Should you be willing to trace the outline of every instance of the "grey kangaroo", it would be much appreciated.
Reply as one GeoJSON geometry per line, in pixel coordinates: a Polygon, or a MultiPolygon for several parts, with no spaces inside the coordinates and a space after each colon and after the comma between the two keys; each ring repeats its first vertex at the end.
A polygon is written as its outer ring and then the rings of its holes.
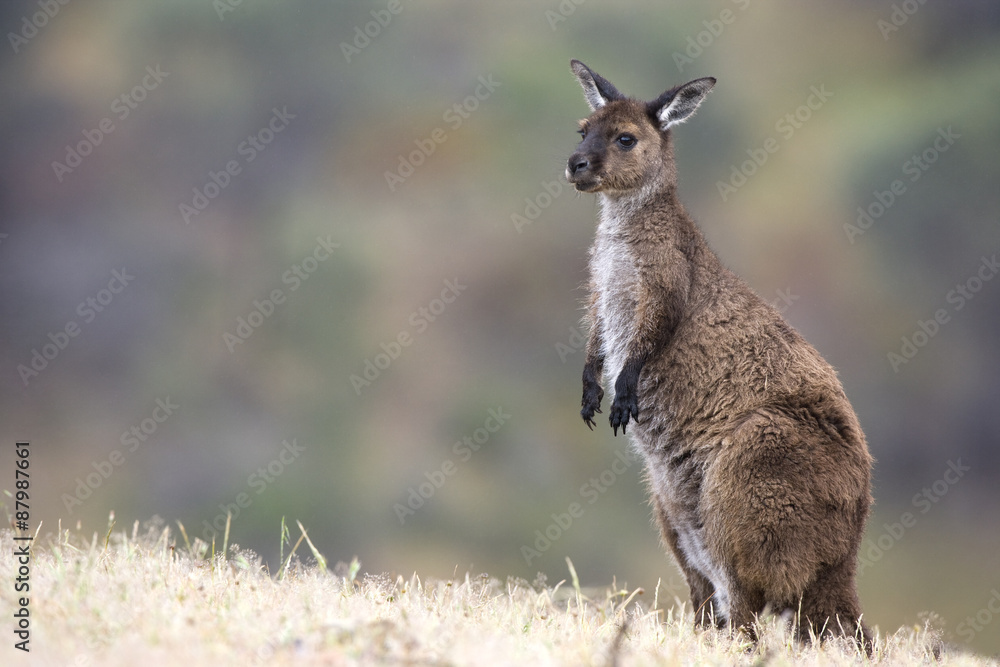
{"type": "Polygon", "coordinates": [[[755,637],[754,620],[764,611],[792,613],[800,636],[848,635],[870,653],[873,639],[864,623],[855,585],[856,557],[871,503],[870,476],[872,462],[861,427],[832,366],[740,278],[723,266],[679,201],[671,129],[691,117],[717,81],[704,77],[671,89],[649,103],[627,97],[586,65],[573,59],[570,64],[593,113],[579,123],[582,140],[568,160],[566,176],[579,192],[596,193],[600,204],[599,222],[590,255],[589,337],[583,374],[582,418],[591,429],[603,398],[602,375],[613,390],[609,416],[614,434],[627,431],[644,459],[651,503],[664,540],[687,578],[697,623],[741,628],[755,637]]]}

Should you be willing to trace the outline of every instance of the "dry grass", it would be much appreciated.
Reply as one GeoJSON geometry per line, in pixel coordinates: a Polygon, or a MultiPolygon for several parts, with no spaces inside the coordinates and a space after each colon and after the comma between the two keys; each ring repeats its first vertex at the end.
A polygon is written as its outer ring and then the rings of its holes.
{"type": "MultiPolygon", "coordinates": [[[[691,609],[657,598],[655,591],[609,589],[597,593],[581,590],[569,565],[570,580],[552,587],[510,579],[505,582],[482,575],[439,581],[358,575],[357,563],[328,571],[322,557],[309,567],[290,555],[278,573],[268,574],[254,554],[230,547],[228,559],[211,555],[211,547],[200,542],[188,543],[185,533],[155,524],[145,530],[117,531],[87,539],[63,530],[45,546],[34,547],[31,575],[31,657],[13,649],[10,630],[4,630],[0,664],[81,665],[311,665],[399,664],[404,665],[842,665],[866,663],[848,643],[827,642],[822,648],[796,645],[783,625],[774,619],[764,622],[762,641],[756,646],[722,632],[694,630],[691,609]]],[[[886,664],[988,665],[997,663],[944,648],[928,628],[905,628],[879,638],[875,663],[886,664]]],[[[5,611],[14,607],[13,533],[0,532],[0,600],[5,611]]],[[[299,537],[297,547],[304,551],[310,546],[299,537]]]]}

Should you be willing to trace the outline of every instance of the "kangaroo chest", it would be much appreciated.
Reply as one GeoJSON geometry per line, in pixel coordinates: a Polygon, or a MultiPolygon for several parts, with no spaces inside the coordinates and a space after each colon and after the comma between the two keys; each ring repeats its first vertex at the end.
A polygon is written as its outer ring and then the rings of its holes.
{"type": "Polygon", "coordinates": [[[631,337],[637,300],[638,282],[638,271],[634,256],[626,243],[612,231],[599,229],[592,252],[590,267],[593,287],[596,291],[598,320],[602,336],[606,384],[613,394],[614,383],[624,364],[629,342],[631,337]]]}
{"type": "Polygon", "coordinates": [[[639,277],[638,266],[634,251],[626,240],[623,230],[629,216],[634,213],[635,206],[621,203],[613,204],[605,199],[602,203],[600,220],[590,258],[590,269],[593,288],[596,292],[598,323],[601,329],[602,346],[606,383],[609,393],[613,395],[614,384],[624,364],[635,323],[635,313],[638,301],[639,287],[639,277]]]}

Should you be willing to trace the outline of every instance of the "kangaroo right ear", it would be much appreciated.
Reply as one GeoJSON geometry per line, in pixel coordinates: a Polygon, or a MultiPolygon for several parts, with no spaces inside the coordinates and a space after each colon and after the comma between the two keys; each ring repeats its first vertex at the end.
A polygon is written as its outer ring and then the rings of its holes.
{"type": "Polygon", "coordinates": [[[570,61],[571,68],[583,89],[585,97],[592,111],[602,108],[609,102],[616,100],[625,99],[624,95],[617,90],[611,83],[579,61],[574,59],[570,61]]]}

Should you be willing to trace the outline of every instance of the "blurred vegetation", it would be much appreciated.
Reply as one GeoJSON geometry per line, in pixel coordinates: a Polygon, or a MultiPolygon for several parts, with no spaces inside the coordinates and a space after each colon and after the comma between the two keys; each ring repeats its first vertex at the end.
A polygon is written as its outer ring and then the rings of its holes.
{"type": "Polygon", "coordinates": [[[860,579],[867,620],[891,630],[936,611],[947,637],[983,651],[1000,651],[1000,621],[969,638],[959,624],[985,607],[1000,582],[999,410],[1000,281],[969,282],[999,250],[1000,6],[984,2],[673,3],[241,2],[195,0],[131,3],[108,0],[64,5],[27,39],[37,2],[7,2],[0,11],[6,41],[0,65],[5,150],[0,153],[1,439],[33,441],[33,518],[96,528],[113,508],[123,521],[159,516],[202,528],[237,508],[232,540],[274,559],[281,516],[302,520],[319,549],[336,561],[359,556],[366,570],[444,576],[469,568],[532,579],[539,570],[559,580],[568,554],[587,583],[662,584],[686,599],[684,582],[657,543],[637,466],[600,478],[627,445],[604,428],[591,434],[579,420],[579,309],[596,209],[593,198],[570,193],[561,176],[586,107],[567,62],[578,57],[629,93],[649,99],[676,83],[711,74],[720,81],[698,116],[675,132],[682,198],[722,258],[784,314],[838,368],[876,455],[876,506],[865,548],[884,547],[860,579]],[[521,553],[575,501],[585,510],[529,565],[521,553]],[[724,201],[719,189],[771,136],[779,147],[724,201]],[[80,328],[27,384],[20,371],[72,321],[80,328]],[[106,118],[115,126],[66,174],[53,168],[106,118]],[[895,179],[905,188],[860,235],[844,231],[891,190],[895,179]],[[888,355],[904,349],[903,338],[924,344],[894,369],[888,355]],[[122,267],[135,278],[117,293],[100,294],[122,267]],[[429,496],[412,514],[398,511],[422,485],[429,496]],[[965,284],[978,289],[959,309],[948,293],[965,284]],[[969,469],[956,482],[933,485],[958,461],[969,469]],[[929,336],[916,333],[943,308],[949,317],[929,336]],[[814,89],[832,93],[817,109],[800,111],[814,89]],[[390,190],[385,173],[421,162],[390,190]],[[907,511],[916,519],[898,538],[893,525],[907,511]],[[159,423],[156,400],[180,406],[159,423]],[[135,428],[144,436],[130,452],[122,435],[135,428]],[[263,143],[276,112],[288,123],[263,143]],[[140,92],[150,68],[168,73],[140,92]],[[942,151],[933,142],[950,128],[955,139],[942,151]],[[87,298],[108,301],[87,320],[87,298]],[[777,124],[801,113],[790,137],[777,124]],[[186,223],[181,207],[208,204],[186,223]],[[913,173],[913,156],[935,161],[913,173]],[[338,247],[321,260],[320,239],[338,247]],[[248,161],[248,136],[262,143],[248,161]]]}

